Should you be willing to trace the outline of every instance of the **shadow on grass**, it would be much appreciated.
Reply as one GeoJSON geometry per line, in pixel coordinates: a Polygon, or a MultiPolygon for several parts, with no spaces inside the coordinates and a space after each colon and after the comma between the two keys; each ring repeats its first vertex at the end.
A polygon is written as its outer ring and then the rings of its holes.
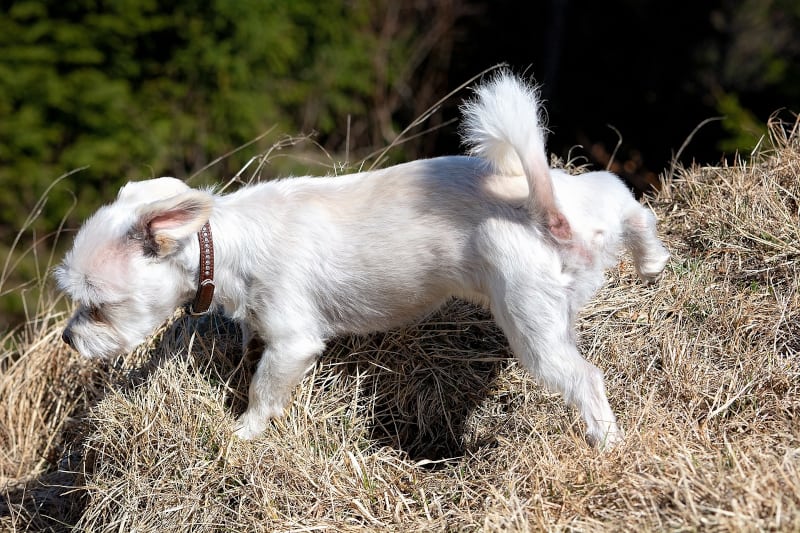
{"type": "MultiPolygon", "coordinates": [[[[322,390],[322,402],[335,401],[338,394],[359,398],[357,415],[368,428],[367,437],[376,446],[390,446],[403,452],[413,461],[429,463],[430,469],[448,459],[462,457],[469,449],[491,445],[493,436],[477,436],[469,427],[470,417],[492,391],[497,376],[510,360],[505,340],[488,312],[462,302],[455,301],[421,322],[401,329],[364,336],[348,336],[332,340],[319,362],[314,387],[322,390]],[[326,399],[325,388],[340,388],[326,399]]],[[[264,344],[256,340],[248,346],[247,355],[236,368],[215,362],[216,371],[234,390],[227,407],[236,416],[246,409],[247,386],[264,344]]]]}
{"type": "MultiPolygon", "coordinates": [[[[333,340],[319,362],[313,387],[318,388],[324,402],[336,403],[350,395],[360,398],[356,415],[372,447],[390,446],[405,453],[412,460],[429,469],[445,468],[449,459],[461,457],[474,448],[492,446],[494,435],[478,435],[470,429],[469,418],[491,392],[498,374],[509,362],[504,339],[487,312],[457,301],[418,324],[399,330],[359,337],[345,337],[333,340]],[[325,391],[329,383],[338,390],[325,391]]],[[[10,524],[15,530],[68,531],[76,524],[86,506],[87,492],[86,482],[96,466],[93,452],[85,443],[92,430],[91,410],[111,392],[125,394],[145,384],[158,369],[174,358],[191,357],[191,368],[204,379],[227,387],[226,407],[233,417],[245,410],[248,384],[261,352],[257,342],[251,344],[243,355],[239,328],[234,322],[215,314],[196,319],[182,315],[172,322],[148,346],[111,364],[95,366],[84,402],[71,414],[60,435],[54,435],[43,459],[47,464],[42,474],[10,484],[0,496],[0,524],[10,524]]]]}

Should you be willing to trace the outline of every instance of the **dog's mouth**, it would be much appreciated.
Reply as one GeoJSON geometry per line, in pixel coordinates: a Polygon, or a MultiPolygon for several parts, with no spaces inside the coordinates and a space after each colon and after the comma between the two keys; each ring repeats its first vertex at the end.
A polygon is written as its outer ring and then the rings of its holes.
{"type": "Polygon", "coordinates": [[[83,331],[89,328],[68,325],[62,333],[62,340],[69,346],[83,357],[89,359],[109,359],[117,356],[125,352],[125,348],[113,335],[101,328],[91,328],[91,330],[83,331]]]}
{"type": "Polygon", "coordinates": [[[70,345],[80,356],[86,359],[97,360],[107,360],[115,358],[126,352],[119,348],[108,346],[99,346],[95,343],[85,343],[78,341],[74,345],[70,345]]]}

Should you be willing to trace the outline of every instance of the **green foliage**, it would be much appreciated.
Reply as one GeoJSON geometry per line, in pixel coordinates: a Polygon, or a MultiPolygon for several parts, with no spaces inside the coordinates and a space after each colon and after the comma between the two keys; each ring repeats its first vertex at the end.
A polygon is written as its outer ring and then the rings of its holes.
{"type": "Polygon", "coordinates": [[[758,120],[754,113],[742,106],[739,99],[735,94],[727,93],[722,93],[717,96],[717,108],[723,117],[722,126],[726,133],[726,137],[719,141],[718,146],[720,150],[728,154],[740,152],[744,155],[748,155],[768,133],[766,124],[758,120]]]}
{"type": "MultiPolygon", "coordinates": [[[[67,170],[87,166],[71,183],[80,201],[78,217],[84,216],[124,180],[166,174],[185,176],[276,124],[281,132],[295,133],[309,125],[324,134],[342,126],[340,117],[364,111],[373,83],[370,66],[374,38],[369,31],[373,6],[366,2],[329,2],[272,0],[92,1],[48,0],[8,2],[0,19],[0,223],[14,228],[26,215],[48,183],[67,170]],[[295,119],[306,114],[305,124],[295,119]]],[[[65,195],[50,205],[42,223],[50,228],[72,199],[65,195]]],[[[242,162],[233,158],[220,171],[229,172],[242,162]]]]}
{"type": "Polygon", "coordinates": [[[705,50],[713,73],[706,82],[712,95],[717,111],[725,117],[722,124],[726,135],[716,146],[726,153],[740,152],[746,156],[767,132],[766,119],[782,106],[795,105],[800,79],[800,48],[797,43],[797,29],[800,25],[800,4],[795,0],[745,0],[738,3],[732,3],[712,17],[714,25],[724,38],[705,50]],[[761,109],[754,107],[760,102],[761,109]],[[768,102],[766,109],[763,102],[768,102]]]}
{"type": "MultiPolygon", "coordinates": [[[[54,189],[32,229],[40,236],[55,231],[63,217],[68,216],[67,227],[74,227],[104,201],[110,200],[124,181],[163,175],[186,177],[273,127],[275,134],[250,151],[228,158],[214,168],[213,179],[222,181],[236,171],[260,148],[271,145],[278,136],[316,131],[322,140],[335,131],[343,141],[348,115],[365,115],[376,87],[373,65],[376,53],[399,59],[409,56],[407,40],[380,39],[381,26],[375,22],[385,8],[385,2],[293,0],[70,0],[0,0],[0,244],[0,257],[23,252],[8,247],[48,185],[64,173],[86,166],[54,189]]],[[[16,274],[32,277],[34,268],[23,265],[16,274]]],[[[0,296],[10,289],[8,280],[0,280],[0,296]]],[[[11,310],[6,302],[0,303],[0,331],[4,310],[11,310]]],[[[11,311],[21,309],[18,301],[11,311]]]]}

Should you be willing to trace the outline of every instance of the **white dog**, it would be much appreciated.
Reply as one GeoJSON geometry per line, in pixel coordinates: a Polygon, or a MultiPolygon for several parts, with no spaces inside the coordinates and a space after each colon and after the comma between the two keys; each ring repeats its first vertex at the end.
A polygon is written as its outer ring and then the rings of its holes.
{"type": "Polygon", "coordinates": [[[134,349],[180,306],[192,301],[197,313],[214,304],[242,323],[246,336],[253,330],[267,343],[250,385],[248,408],[238,421],[236,435],[247,440],[260,435],[271,417],[281,416],[293,390],[333,336],[389,329],[416,320],[454,296],[489,306],[520,362],[545,385],[559,392],[583,415],[589,440],[602,446],[616,443],[622,435],[607,401],[601,372],[579,355],[572,327],[577,311],[603,282],[603,270],[614,264],[623,245],[631,251],[640,278],[651,282],[662,272],[669,255],[656,236],[654,216],[637,202],[616,176],[602,171],[575,176],[548,169],[536,90],[505,71],[477,89],[477,98],[464,106],[464,137],[472,155],[415,161],[380,170],[336,177],[303,177],[256,184],[227,195],[192,189],[172,177],[126,184],[115,202],[102,208],[84,224],[56,275],[59,285],[78,305],[63,334],[64,341],[84,355],[108,357],[134,349]]]}

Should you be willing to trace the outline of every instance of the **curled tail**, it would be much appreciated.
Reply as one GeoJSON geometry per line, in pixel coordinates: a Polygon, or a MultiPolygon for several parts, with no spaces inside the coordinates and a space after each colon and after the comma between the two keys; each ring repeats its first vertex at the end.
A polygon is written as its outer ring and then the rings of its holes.
{"type": "Polygon", "coordinates": [[[541,108],[537,89],[507,71],[503,71],[475,89],[476,98],[462,105],[463,123],[463,142],[468,146],[470,154],[489,160],[500,174],[515,175],[525,174],[529,187],[527,208],[533,218],[547,228],[553,237],[560,241],[571,240],[571,230],[568,222],[556,204],[545,148],[545,132],[541,117],[541,108]]]}

